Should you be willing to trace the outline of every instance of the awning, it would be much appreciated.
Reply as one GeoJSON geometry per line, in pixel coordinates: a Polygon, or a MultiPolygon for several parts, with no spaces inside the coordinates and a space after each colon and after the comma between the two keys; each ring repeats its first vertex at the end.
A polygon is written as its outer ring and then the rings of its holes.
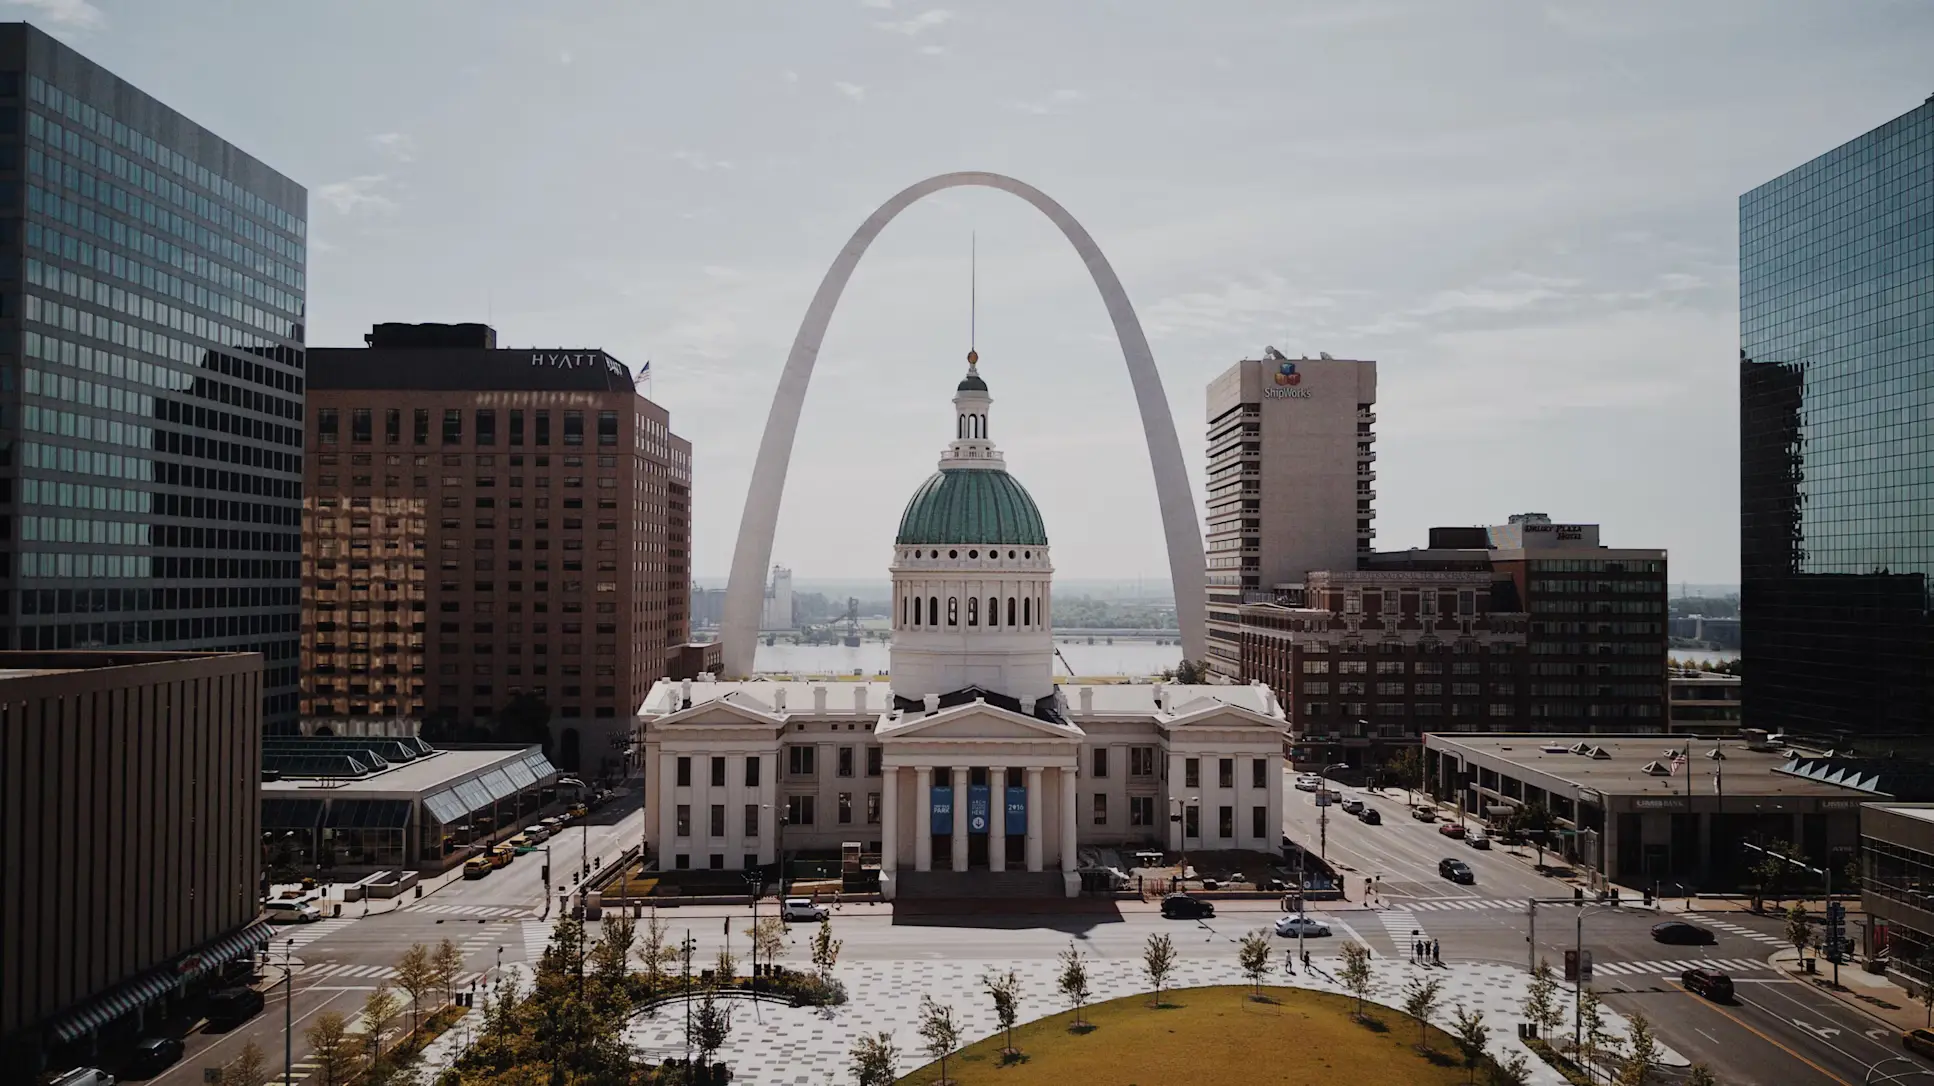
{"type": "Polygon", "coordinates": [[[488,790],[473,778],[459,783],[454,787],[458,797],[462,802],[467,812],[474,812],[489,808],[493,802],[488,790]]]}
{"type": "Polygon", "coordinates": [[[522,759],[505,764],[502,771],[508,776],[514,786],[520,790],[534,786],[536,782],[536,776],[522,759]]]}
{"type": "Polygon", "coordinates": [[[454,789],[448,789],[428,796],[424,801],[425,806],[436,821],[446,826],[461,823],[468,810],[454,789]]]}
{"type": "Polygon", "coordinates": [[[56,1044],[69,1044],[96,1031],[103,1026],[137,1009],[152,1003],[178,986],[182,978],[173,967],[157,967],[93,999],[70,1011],[52,1023],[50,1030],[56,1044]]]}
{"type": "Polygon", "coordinates": [[[477,780],[489,791],[493,801],[500,801],[515,795],[518,789],[505,772],[500,769],[487,772],[477,780]]]}
{"type": "Polygon", "coordinates": [[[399,829],[406,826],[413,804],[408,800],[382,799],[367,799],[353,800],[335,799],[329,805],[327,826],[338,829],[399,829]]]}
{"type": "Polygon", "coordinates": [[[188,974],[190,978],[200,978],[216,971],[231,962],[254,952],[269,943],[274,933],[273,927],[266,922],[255,922],[185,956],[184,963],[189,963],[188,974]]]}
{"type": "Polygon", "coordinates": [[[548,784],[557,777],[558,772],[541,751],[533,751],[525,756],[524,763],[540,782],[548,784]]]}

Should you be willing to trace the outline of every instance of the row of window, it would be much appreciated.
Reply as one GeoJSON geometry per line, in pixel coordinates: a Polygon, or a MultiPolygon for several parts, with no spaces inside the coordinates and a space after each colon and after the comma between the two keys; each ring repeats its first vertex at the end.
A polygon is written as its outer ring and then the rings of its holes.
{"type": "MultiPolygon", "coordinates": [[[[920,596],[902,597],[901,626],[912,628],[942,625],[940,597],[932,596],[922,598],[920,596]]],[[[986,597],[986,607],[983,613],[980,597],[967,597],[965,609],[966,627],[979,627],[984,613],[986,627],[995,628],[1002,626],[1000,597],[986,597]]],[[[1006,626],[1012,628],[1033,628],[1039,611],[1034,597],[1018,597],[1009,596],[1006,600],[1006,626]]],[[[961,626],[961,604],[958,597],[948,596],[945,602],[945,627],[961,626]]]]}
{"type": "MultiPolygon", "coordinates": [[[[473,443],[481,447],[498,444],[498,411],[494,409],[475,409],[473,423],[473,443]]],[[[359,446],[374,443],[374,409],[353,407],[350,411],[349,441],[359,446]]],[[[320,445],[340,443],[341,409],[326,407],[315,410],[320,445]]],[[[464,411],[454,407],[442,411],[440,436],[443,446],[464,444],[464,411]]],[[[547,409],[528,411],[530,444],[547,447],[552,444],[552,412],[547,409]]],[[[584,445],[584,412],[576,410],[562,410],[561,444],[568,446],[584,445]]],[[[620,426],[617,411],[598,411],[596,421],[598,446],[617,446],[620,426]]],[[[508,409],[506,445],[525,446],[527,413],[524,409],[508,409]]],[[[419,408],[412,411],[411,445],[430,445],[431,410],[419,408]]],[[[390,408],[383,411],[384,445],[402,444],[402,409],[390,408]]]]}

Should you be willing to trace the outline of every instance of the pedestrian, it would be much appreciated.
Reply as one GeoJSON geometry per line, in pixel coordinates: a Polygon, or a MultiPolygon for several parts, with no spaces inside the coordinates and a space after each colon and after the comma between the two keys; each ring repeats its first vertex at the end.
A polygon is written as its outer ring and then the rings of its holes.
{"type": "Polygon", "coordinates": [[[1441,965],[1441,940],[1432,940],[1432,958],[1435,963],[1441,965]]]}
{"type": "Polygon", "coordinates": [[[1306,949],[1302,953],[1302,963],[1305,971],[1310,971],[1312,967],[1311,962],[1311,955],[1306,949]]]}

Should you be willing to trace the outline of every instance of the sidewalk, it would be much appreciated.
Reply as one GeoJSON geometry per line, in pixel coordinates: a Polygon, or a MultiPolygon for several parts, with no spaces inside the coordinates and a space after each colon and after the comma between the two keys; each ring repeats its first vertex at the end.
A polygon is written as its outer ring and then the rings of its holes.
{"type": "Polygon", "coordinates": [[[1800,983],[1806,983],[1879,1021],[1890,1028],[1902,1032],[1927,1026],[1928,1012],[1921,1003],[1893,980],[1883,975],[1867,973],[1859,964],[1843,963],[1839,968],[1840,988],[1832,984],[1832,965],[1823,959],[1818,960],[1816,975],[1806,974],[1798,964],[1799,953],[1789,948],[1775,953],[1770,962],[1780,973],[1800,983]]]}

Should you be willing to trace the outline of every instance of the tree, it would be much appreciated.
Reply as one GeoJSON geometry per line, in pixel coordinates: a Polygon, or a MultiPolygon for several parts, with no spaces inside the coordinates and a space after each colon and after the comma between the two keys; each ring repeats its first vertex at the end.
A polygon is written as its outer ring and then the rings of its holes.
{"type": "Polygon", "coordinates": [[[1516,820],[1521,832],[1532,839],[1537,849],[1536,867],[1542,868],[1547,835],[1554,825],[1554,819],[1548,808],[1542,802],[1533,802],[1518,809],[1516,820]]]}
{"type": "Polygon", "coordinates": [[[664,987],[672,965],[678,957],[678,952],[668,941],[669,925],[654,912],[637,947],[636,955],[644,967],[644,976],[648,992],[655,993],[664,987]]]}
{"type": "Polygon", "coordinates": [[[1144,950],[1143,967],[1153,987],[1154,1006],[1160,1007],[1163,988],[1173,971],[1176,955],[1172,941],[1167,934],[1154,934],[1149,936],[1144,950]]]}
{"type": "Polygon", "coordinates": [[[1204,661],[1192,661],[1185,658],[1179,661],[1175,667],[1165,670],[1162,674],[1164,679],[1183,685],[1196,685],[1205,684],[1210,681],[1208,667],[1204,661]]]}
{"type": "Polygon", "coordinates": [[[398,960],[395,967],[395,982],[410,998],[411,1032],[415,1032],[420,1023],[420,1005],[422,998],[437,989],[440,985],[432,955],[428,947],[421,943],[415,943],[398,960]]]}
{"type": "Polygon", "coordinates": [[[1263,978],[1269,970],[1272,953],[1269,933],[1265,930],[1257,930],[1244,937],[1239,947],[1239,964],[1243,974],[1253,983],[1255,996],[1260,999],[1263,978]]]}
{"type": "Polygon", "coordinates": [[[937,1083],[943,1086],[949,1081],[946,1072],[946,1060],[959,1047],[960,1031],[951,1006],[939,1004],[929,995],[923,995],[918,1031],[923,1040],[928,1055],[940,1063],[941,1076],[937,1083]]]}
{"type": "Polygon", "coordinates": [[[1489,1041],[1488,1031],[1484,1023],[1484,1014],[1480,1011],[1467,1011],[1460,1002],[1453,1018],[1453,1039],[1463,1059],[1464,1065],[1468,1072],[1467,1081],[1474,1082],[1476,1068],[1482,1060],[1489,1041]]]}
{"type": "Polygon", "coordinates": [[[718,952],[714,965],[714,986],[724,985],[729,986],[736,978],[738,966],[738,961],[728,948],[722,946],[718,952]]]}
{"type": "Polygon", "coordinates": [[[1020,987],[1017,973],[1011,969],[1004,974],[982,976],[982,983],[994,1003],[995,1013],[1004,1038],[1003,1055],[1008,1056],[1016,1052],[1012,1043],[1012,1031],[1018,1018],[1018,1006],[1020,995],[1020,987]]]}
{"type": "Polygon", "coordinates": [[[1057,980],[1059,990],[1067,1000],[1073,1013],[1074,1025],[1082,1025],[1082,1010],[1089,997],[1089,979],[1083,956],[1075,945],[1071,943],[1069,948],[1060,955],[1061,970],[1057,980]]]}
{"type": "Polygon", "coordinates": [[[1537,1026],[1540,1035],[1548,1037],[1562,1022],[1563,1014],[1559,999],[1557,983],[1548,960],[1540,958],[1532,973],[1532,978],[1522,1005],[1525,1018],[1537,1026]]]}
{"type": "Polygon", "coordinates": [[[709,1064],[712,1056],[723,1047],[729,1036],[731,1024],[730,1008],[716,1001],[713,989],[707,988],[691,1015],[688,1042],[697,1053],[698,1062],[702,1065],[709,1064]]]}
{"type": "Polygon", "coordinates": [[[864,1034],[859,1037],[850,1052],[853,1076],[857,1086],[892,1086],[897,1077],[897,1062],[899,1054],[890,1033],[883,1031],[876,1034],[864,1034]]]}
{"type": "Polygon", "coordinates": [[[1718,1086],[1716,1078],[1708,1067],[1702,1063],[1696,1063],[1691,1066],[1684,1081],[1684,1086],[1718,1086]]]}
{"type": "Polygon", "coordinates": [[[814,967],[823,982],[829,982],[844,942],[834,938],[829,916],[821,921],[819,928],[812,941],[811,956],[814,967]]]}
{"type": "Polygon", "coordinates": [[[220,1071],[219,1086],[263,1086],[268,1077],[266,1056],[253,1039],[247,1041],[237,1058],[220,1071]]]}
{"type": "MultiPolygon", "coordinates": [[[[1928,1028],[1934,1028],[1934,983],[1923,982],[1919,990],[1918,996],[1928,1013],[1928,1028]]],[[[1934,976],[1934,968],[1929,968],[1932,964],[1924,957],[1920,962],[1924,976],[1934,976]]]]}
{"type": "Polygon", "coordinates": [[[1610,1038],[1602,1011],[1601,1002],[1592,989],[1587,987],[1580,990],[1577,1009],[1579,1027],[1584,1050],[1585,1064],[1588,1074],[1592,1074],[1597,1052],[1608,1045],[1610,1038]]]}
{"type": "Polygon", "coordinates": [[[770,965],[786,952],[788,941],[788,930],[784,921],[777,917],[762,917],[753,925],[745,930],[745,934],[751,939],[755,958],[770,965]]]}
{"type": "Polygon", "coordinates": [[[452,940],[445,938],[439,944],[433,953],[432,960],[437,984],[443,989],[446,1002],[454,999],[454,985],[463,968],[463,954],[452,940]]]}
{"type": "Polygon", "coordinates": [[[1782,904],[1790,871],[1793,846],[1784,840],[1775,840],[1765,845],[1765,851],[1751,868],[1750,873],[1758,879],[1763,897],[1774,899],[1776,904],[1782,904]]]}
{"type": "Polygon", "coordinates": [[[1659,1062],[1661,1053],[1648,1022],[1640,1012],[1630,1014],[1626,1051],[1618,1069],[1616,1081],[1619,1086],[1643,1086],[1652,1081],[1652,1070],[1659,1062]]]}
{"type": "Polygon", "coordinates": [[[610,914],[603,918],[599,940],[592,948],[589,957],[592,975],[598,978],[601,984],[614,990],[623,990],[629,973],[629,963],[637,938],[636,926],[630,918],[620,914],[610,914]]]}
{"type": "Polygon", "coordinates": [[[347,1021],[341,1013],[324,1010],[303,1033],[310,1050],[310,1060],[315,1063],[322,1078],[322,1086],[344,1086],[355,1073],[359,1059],[359,1053],[347,1030],[347,1021]]]}
{"type": "Polygon", "coordinates": [[[1813,943],[1813,932],[1810,926],[1805,908],[1801,903],[1797,902],[1787,910],[1784,935],[1786,940],[1793,945],[1798,955],[1804,959],[1805,950],[1813,943]]]}
{"type": "Polygon", "coordinates": [[[1421,746],[1407,746],[1402,748],[1385,763],[1385,771],[1392,783],[1405,788],[1407,804],[1414,799],[1413,791],[1422,787],[1425,773],[1425,762],[1421,746]]]}
{"type": "Polygon", "coordinates": [[[1338,976],[1345,989],[1355,997],[1356,1004],[1354,1014],[1359,1019],[1363,1019],[1363,1004],[1372,989],[1372,981],[1370,949],[1362,942],[1352,941],[1344,944],[1341,950],[1341,963],[1338,976]]]}
{"type": "Polygon", "coordinates": [[[1419,1029],[1419,1049],[1429,1050],[1427,1030],[1429,1019],[1438,1007],[1442,989],[1441,979],[1432,978],[1427,981],[1420,977],[1413,977],[1404,991],[1404,1011],[1417,1022],[1419,1029]]]}
{"type": "Polygon", "coordinates": [[[1529,1086],[1531,1070],[1527,1060],[1522,1053],[1512,1053],[1508,1059],[1500,1060],[1495,1059],[1490,1063],[1486,1086],[1529,1086]]]}

